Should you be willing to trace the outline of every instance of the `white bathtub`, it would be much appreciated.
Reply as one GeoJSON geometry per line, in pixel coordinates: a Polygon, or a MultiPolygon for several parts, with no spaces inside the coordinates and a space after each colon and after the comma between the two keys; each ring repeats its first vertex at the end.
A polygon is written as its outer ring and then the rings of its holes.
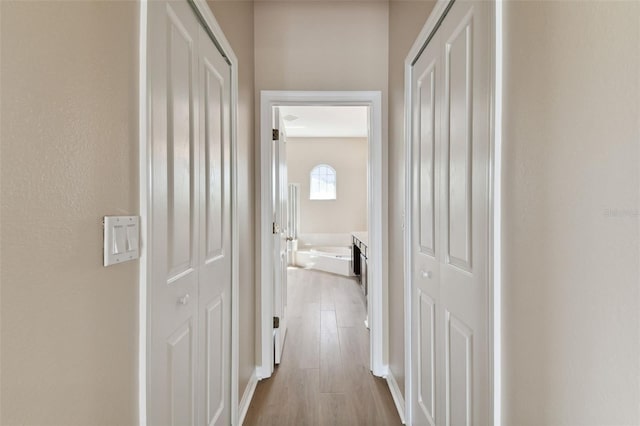
{"type": "Polygon", "coordinates": [[[319,246],[306,248],[295,252],[295,264],[300,267],[323,271],[346,276],[351,276],[351,251],[350,247],[319,246]]]}

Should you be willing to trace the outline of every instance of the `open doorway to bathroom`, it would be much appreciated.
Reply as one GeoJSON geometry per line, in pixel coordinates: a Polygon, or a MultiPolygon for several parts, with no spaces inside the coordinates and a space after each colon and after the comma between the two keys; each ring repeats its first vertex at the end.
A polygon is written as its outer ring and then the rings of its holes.
{"type": "Polygon", "coordinates": [[[290,268],[288,273],[289,307],[293,308],[295,291],[306,284],[299,282],[304,275],[295,269],[318,271],[330,278],[346,277],[358,285],[363,315],[363,325],[367,326],[366,313],[368,287],[366,277],[368,234],[368,193],[367,189],[368,163],[368,107],[364,106],[278,106],[286,137],[287,201],[288,264],[290,268]]]}
{"type": "Polygon", "coordinates": [[[350,336],[349,342],[361,341],[362,370],[375,376],[385,376],[383,360],[382,259],[382,206],[383,194],[381,92],[282,92],[262,91],[261,96],[261,143],[260,148],[261,174],[261,337],[262,361],[258,371],[260,378],[270,377],[276,364],[287,362],[289,351],[297,363],[309,361],[310,366],[323,357],[321,340],[331,336],[339,347],[339,326],[360,327],[362,337],[350,336]],[[310,342],[293,342],[296,327],[308,321],[315,322],[309,332],[300,331],[302,339],[310,342]],[[311,339],[316,330],[318,339],[311,339]]]}
{"type": "Polygon", "coordinates": [[[368,374],[369,356],[367,259],[368,241],[368,194],[367,187],[368,165],[368,106],[308,106],[273,107],[280,109],[274,116],[280,116],[286,153],[287,203],[288,265],[286,281],[288,337],[290,343],[282,359],[282,363],[291,362],[309,367],[317,357],[321,381],[318,389],[323,393],[342,389],[338,382],[344,377],[357,372],[368,374]]]}

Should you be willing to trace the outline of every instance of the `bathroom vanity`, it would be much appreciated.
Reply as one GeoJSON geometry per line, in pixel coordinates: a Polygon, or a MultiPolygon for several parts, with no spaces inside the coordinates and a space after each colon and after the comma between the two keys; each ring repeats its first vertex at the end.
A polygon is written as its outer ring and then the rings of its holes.
{"type": "Polygon", "coordinates": [[[365,298],[365,303],[367,303],[368,289],[367,268],[368,256],[368,232],[354,232],[352,235],[352,271],[354,275],[359,277],[360,282],[365,298]]]}

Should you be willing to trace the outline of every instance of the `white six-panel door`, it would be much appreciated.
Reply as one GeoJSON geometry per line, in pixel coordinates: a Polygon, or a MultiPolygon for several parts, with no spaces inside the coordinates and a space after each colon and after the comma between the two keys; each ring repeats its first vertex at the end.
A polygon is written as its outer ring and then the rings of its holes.
{"type": "Polygon", "coordinates": [[[412,243],[412,407],[413,423],[417,425],[488,425],[490,417],[490,399],[488,325],[488,242],[490,106],[489,32],[488,3],[456,1],[412,69],[412,243]]]}
{"type": "Polygon", "coordinates": [[[230,68],[216,48],[186,1],[149,2],[149,98],[151,110],[151,191],[150,228],[148,254],[151,267],[149,283],[148,420],[149,425],[226,425],[230,424],[230,361],[231,349],[230,294],[231,284],[230,159],[230,68]]]}

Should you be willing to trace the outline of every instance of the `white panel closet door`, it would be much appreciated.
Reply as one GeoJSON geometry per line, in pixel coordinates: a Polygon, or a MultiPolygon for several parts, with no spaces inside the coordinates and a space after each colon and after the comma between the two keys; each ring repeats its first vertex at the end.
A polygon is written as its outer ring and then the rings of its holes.
{"type": "Polygon", "coordinates": [[[456,2],[440,28],[444,52],[444,99],[442,115],[441,200],[441,238],[444,254],[441,270],[440,301],[443,315],[445,372],[445,425],[477,425],[488,424],[490,416],[489,353],[488,330],[489,321],[488,272],[488,214],[490,195],[489,183],[490,93],[489,31],[488,2],[456,2]]]}
{"type": "Polygon", "coordinates": [[[229,133],[230,71],[186,1],[149,2],[149,50],[148,54],[151,133],[151,187],[150,226],[148,253],[150,267],[148,291],[149,302],[148,389],[147,417],[150,425],[174,425],[229,424],[230,414],[230,228],[229,133]]]}
{"type": "Polygon", "coordinates": [[[193,84],[197,81],[195,46],[198,36],[196,19],[186,2],[168,4],[151,2],[149,9],[150,39],[149,66],[153,73],[150,77],[152,153],[152,180],[151,231],[149,237],[149,258],[151,265],[149,285],[149,313],[150,329],[148,389],[148,422],[154,425],[194,425],[197,419],[195,397],[197,352],[198,242],[197,179],[198,151],[195,147],[197,136],[194,132],[196,125],[197,92],[193,84]]]}
{"type": "Polygon", "coordinates": [[[200,238],[199,263],[200,267],[199,296],[199,371],[200,407],[199,412],[202,417],[198,424],[222,426],[230,423],[231,305],[231,174],[230,125],[231,69],[204,30],[199,28],[199,81],[200,103],[199,127],[200,131],[200,200],[200,238]]]}
{"type": "Polygon", "coordinates": [[[441,400],[435,396],[442,390],[435,386],[443,381],[443,357],[435,351],[440,349],[443,335],[441,326],[437,321],[436,311],[440,287],[440,264],[442,260],[442,250],[440,240],[440,217],[439,208],[441,201],[439,194],[441,183],[440,173],[441,135],[442,71],[439,38],[437,33],[414,66],[412,81],[413,93],[412,116],[413,120],[412,139],[412,213],[413,223],[411,228],[413,245],[412,256],[413,269],[412,308],[412,369],[414,377],[412,381],[414,400],[412,408],[414,424],[435,425],[441,410],[436,404],[441,400]]]}
{"type": "Polygon", "coordinates": [[[488,251],[490,81],[488,4],[481,2],[459,2],[454,4],[414,67],[412,84],[413,104],[413,158],[412,235],[413,239],[412,328],[413,351],[412,356],[414,400],[412,406],[414,424],[447,425],[486,425],[490,418],[489,346],[488,337],[488,251]]]}

